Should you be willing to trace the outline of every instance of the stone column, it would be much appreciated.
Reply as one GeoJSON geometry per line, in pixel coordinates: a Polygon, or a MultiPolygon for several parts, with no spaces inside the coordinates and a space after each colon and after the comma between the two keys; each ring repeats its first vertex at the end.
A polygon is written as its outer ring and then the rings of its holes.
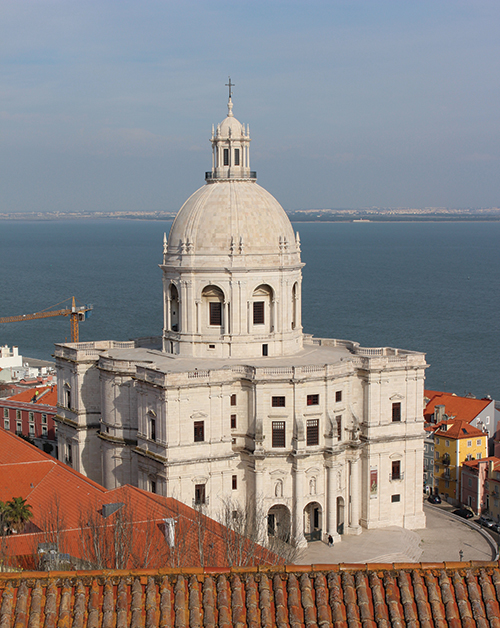
{"type": "Polygon", "coordinates": [[[361,534],[361,528],[359,524],[360,512],[360,490],[359,473],[360,459],[358,455],[355,459],[351,460],[350,465],[351,469],[349,490],[350,494],[350,515],[349,534],[361,534]]]}
{"type": "Polygon", "coordinates": [[[180,283],[179,308],[179,331],[185,333],[187,330],[187,312],[188,308],[187,299],[187,283],[184,279],[180,283]]]}
{"type": "Polygon", "coordinates": [[[294,489],[293,502],[293,506],[294,510],[293,515],[293,530],[296,544],[300,547],[305,547],[307,543],[304,536],[303,525],[303,505],[304,483],[304,471],[296,466],[293,470],[294,489]]]}
{"type": "Polygon", "coordinates": [[[327,534],[331,534],[332,536],[337,537],[337,505],[336,501],[337,493],[335,473],[336,469],[330,464],[327,468],[327,534]]]}

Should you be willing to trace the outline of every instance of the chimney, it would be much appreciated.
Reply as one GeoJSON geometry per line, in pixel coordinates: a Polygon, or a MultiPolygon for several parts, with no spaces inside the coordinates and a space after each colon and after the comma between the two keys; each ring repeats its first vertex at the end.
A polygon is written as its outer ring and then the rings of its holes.
{"type": "Polygon", "coordinates": [[[434,409],[434,419],[436,423],[440,422],[444,419],[445,411],[445,405],[436,405],[434,409]]]}

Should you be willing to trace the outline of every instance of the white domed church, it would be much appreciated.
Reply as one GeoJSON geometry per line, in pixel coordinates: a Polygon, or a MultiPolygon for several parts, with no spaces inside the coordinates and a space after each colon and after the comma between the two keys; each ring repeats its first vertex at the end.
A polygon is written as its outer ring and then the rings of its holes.
{"type": "Polygon", "coordinates": [[[250,131],[234,117],[230,91],[227,118],[212,131],[212,170],[205,175],[205,184],[183,204],[163,245],[163,284],[164,316],[162,337],[127,342],[105,341],[55,345],[58,374],[58,434],[60,459],[110,489],[127,483],[201,507],[214,519],[228,503],[257,508],[267,520],[267,533],[293,538],[295,542],[360,533],[362,529],[398,525],[409,529],[426,526],[422,506],[423,458],[423,394],[426,363],[424,354],[392,348],[363,348],[351,341],[315,338],[304,334],[301,317],[301,270],[300,241],[280,203],[256,182],[256,173],[250,169],[250,131]]]}

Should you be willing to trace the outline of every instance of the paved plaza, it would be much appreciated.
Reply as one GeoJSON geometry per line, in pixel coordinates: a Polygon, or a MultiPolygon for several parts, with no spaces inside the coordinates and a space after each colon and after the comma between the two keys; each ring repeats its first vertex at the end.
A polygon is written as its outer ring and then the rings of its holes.
{"type": "Polygon", "coordinates": [[[425,529],[411,531],[398,527],[393,527],[377,530],[364,530],[360,536],[343,536],[341,542],[335,544],[333,548],[322,542],[310,543],[295,563],[299,564],[372,563],[444,562],[460,560],[460,550],[462,550],[464,561],[476,560],[487,561],[494,560],[497,552],[496,541],[477,526],[472,527],[464,520],[451,514],[446,504],[442,508],[430,506],[425,502],[424,509],[428,523],[425,529]]]}

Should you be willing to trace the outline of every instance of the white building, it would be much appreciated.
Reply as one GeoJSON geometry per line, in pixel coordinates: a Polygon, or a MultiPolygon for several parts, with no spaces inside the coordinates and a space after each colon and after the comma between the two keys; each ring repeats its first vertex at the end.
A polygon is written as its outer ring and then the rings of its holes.
{"type": "Polygon", "coordinates": [[[226,119],[212,131],[212,171],[205,174],[206,182],[182,207],[163,246],[164,319],[162,341],[103,342],[56,345],[59,399],[59,453],[79,471],[110,488],[129,483],[185,502],[206,504],[207,514],[216,517],[226,499],[266,509],[269,533],[292,534],[299,542],[324,535],[358,534],[362,529],[398,525],[413,529],[426,526],[422,508],[424,354],[389,348],[363,349],[356,342],[313,338],[303,333],[301,314],[301,263],[299,238],[278,201],[256,183],[256,174],[250,170],[249,131],[233,117],[231,96],[226,119]]]}

